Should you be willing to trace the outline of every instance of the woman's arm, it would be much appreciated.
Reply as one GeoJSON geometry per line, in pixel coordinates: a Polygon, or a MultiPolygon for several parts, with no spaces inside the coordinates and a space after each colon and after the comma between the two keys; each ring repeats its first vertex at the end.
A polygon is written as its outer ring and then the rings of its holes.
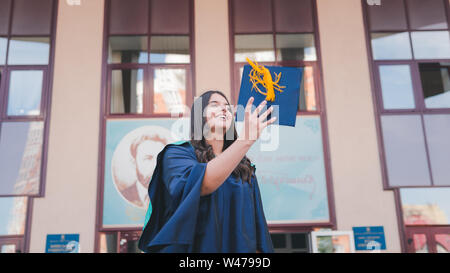
{"type": "Polygon", "coordinates": [[[276,117],[266,121],[267,115],[273,111],[273,107],[270,108],[258,117],[258,115],[266,104],[265,99],[252,113],[251,109],[253,101],[253,97],[251,97],[247,103],[245,110],[245,115],[243,127],[243,131],[239,136],[239,138],[223,152],[212,160],[208,162],[205,174],[202,182],[201,195],[206,195],[213,192],[222,185],[222,184],[232,172],[240,162],[250,148],[256,141],[259,137],[263,129],[276,120],[276,117]]]}

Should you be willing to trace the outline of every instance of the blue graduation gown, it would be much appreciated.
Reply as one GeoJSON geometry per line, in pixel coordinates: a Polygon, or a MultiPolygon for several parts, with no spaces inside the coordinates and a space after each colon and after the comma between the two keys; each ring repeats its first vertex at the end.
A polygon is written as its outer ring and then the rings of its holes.
{"type": "Polygon", "coordinates": [[[151,202],[142,234],[138,246],[143,252],[195,252],[232,253],[236,252],[253,253],[257,250],[266,253],[273,252],[273,247],[263,210],[261,198],[256,176],[252,175],[252,184],[245,183],[231,175],[226,180],[217,190],[208,195],[200,196],[202,182],[206,169],[207,163],[198,162],[193,148],[189,142],[185,141],[167,145],[158,155],[156,167],[150,183],[148,192],[151,202]]]}

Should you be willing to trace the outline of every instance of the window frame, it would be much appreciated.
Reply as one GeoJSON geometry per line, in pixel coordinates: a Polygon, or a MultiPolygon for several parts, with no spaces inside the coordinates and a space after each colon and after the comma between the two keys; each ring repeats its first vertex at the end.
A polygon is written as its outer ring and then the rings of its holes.
{"type": "MultiPolygon", "coordinates": [[[[186,70],[186,92],[185,97],[186,105],[192,105],[194,96],[195,84],[195,80],[193,77],[195,74],[195,52],[194,13],[193,0],[187,0],[189,3],[189,33],[178,32],[176,33],[162,33],[158,31],[152,32],[151,27],[151,14],[152,0],[148,0],[148,12],[147,33],[132,32],[117,34],[110,34],[110,24],[111,0],[105,0],[104,42],[103,47],[105,60],[103,62],[103,66],[107,66],[108,72],[106,76],[107,86],[106,95],[108,100],[106,102],[106,112],[102,112],[102,116],[105,115],[108,119],[121,118],[155,118],[174,117],[174,115],[167,113],[155,113],[153,102],[153,75],[151,72],[156,68],[182,68],[186,70]],[[143,93],[143,113],[110,113],[111,83],[110,70],[121,69],[135,69],[137,68],[144,68],[143,93]],[[148,58],[146,63],[108,63],[108,51],[107,47],[109,42],[109,38],[116,36],[144,36],[147,40],[147,48],[148,58]],[[151,40],[152,36],[187,36],[189,40],[190,63],[150,63],[151,45],[151,40]]],[[[179,117],[183,116],[181,113],[179,117]]]]}
{"type": "Polygon", "coordinates": [[[3,38],[7,39],[6,47],[5,64],[0,64],[1,77],[0,84],[0,130],[3,122],[27,122],[40,121],[44,123],[42,150],[39,184],[39,191],[35,194],[16,194],[0,195],[0,197],[17,197],[21,196],[34,197],[44,197],[45,193],[47,166],[48,149],[49,125],[51,117],[51,97],[53,86],[53,82],[55,51],[56,35],[58,7],[59,7],[58,1],[52,0],[51,6],[50,31],[49,35],[26,34],[14,35],[12,33],[13,18],[15,1],[11,0],[8,25],[8,33],[4,35],[0,35],[3,38]],[[41,92],[40,111],[40,115],[34,115],[8,116],[7,114],[10,77],[12,71],[21,71],[24,70],[39,70],[43,71],[42,88],[41,92]],[[9,65],[8,61],[10,41],[15,37],[45,37],[50,39],[49,48],[49,55],[48,64],[41,65],[31,64],[9,65]]]}
{"type": "Polygon", "coordinates": [[[310,232],[319,227],[336,229],[336,217],[333,186],[331,170],[330,154],[326,108],[324,96],[322,62],[321,57],[320,36],[316,0],[311,0],[312,21],[313,32],[305,32],[289,31],[277,32],[275,24],[275,9],[274,0],[271,0],[272,28],[272,32],[241,32],[235,33],[233,11],[233,4],[234,0],[228,0],[229,41],[230,65],[231,72],[230,75],[231,86],[234,91],[231,91],[231,99],[233,104],[237,104],[239,88],[239,69],[247,63],[245,62],[235,62],[234,53],[235,55],[235,35],[247,35],[256,34],[260,35],[269,34],[273,36],[273,46],[275,57],[275,61],[271,62],[258,62],[258,64],[265,65],[302,66],[313,65],[314,87],[314,91],[316,106],[316,110],[310,111],[303,111],[297,110],[297,115],[312,116],[319,116],[321,121],[322,135],[322,139],[326,184],[328,201],[329,221],[325,222],[296,223],[278,224],[268,224],[270,233],[310,232]],[[291,60],[278,61],[276,42],[276,34],[313,34],[316,51],[316,61],[291,60]]]}
{"type": "Polygon", "coordinates": [[[450,5],[448,0],[442,0],[446,9],[447,29],[428,29],[424,30],[412,29],[410,26],[410,20],[408,10],[408,0],[400,0],[403,4],[405,15],[406,25],[406,29],[385,30],[379,29],[371,31],[369,6],[365,0],[361,0],[364,29],[366,41],[366,46],[369,70],[371,85],[372,99],[374,107],[374,111],[377,134],[377,139],[379,148],[381,172],[383,186],[383,190],[395,190],[401,188],[414,188],[419,187],[414,185],[404,186],[393,186],[389,184],[387,159],[385,149],[382,130],[381,117],[385,115],[420,115],[426,152],[427,161],[431,184],[423,187],[446,187],[442,185],[434,185],[430,156],[427,137],[424,120],[424,115],[441,114],[450,114],[450,108],[426,108],[419,69],[419,64],[423,63],[446,62],[450,63],[450,59],[415,59],[411,36],[411,32],[418,31],[422,32],[429,31],[448,31],[450,34],[450,5]],[[383,105],[381,85],[379,70],[379,65],[401,65],[406,64],[410,66],[412,84],[415,107],[411,109],[384,109],[383,105]],[[412,58],[405,60],[375,60],[373,54],[371,34],[381,32],[408,32],[412,58]]]}

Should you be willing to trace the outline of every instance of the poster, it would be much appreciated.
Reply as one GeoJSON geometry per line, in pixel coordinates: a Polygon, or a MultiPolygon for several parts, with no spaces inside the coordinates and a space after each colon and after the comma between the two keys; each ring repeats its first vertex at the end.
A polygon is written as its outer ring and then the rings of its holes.
{"type": "MultiPolygon", "coordinates": [[[[260,138],[252,147],[247,154],[255,165],[266,218],[269,224],[286,223],[314,223],[330,221],[329,212],[321,126],[319,116],[297,116],[296,127],[278,126],[269,126],[260,138]]],[[[149,181],[156,165],[156,156],[166,144],[181,140],[187,140],[190,128],[188,119],[155,119],[135,120],[107,120],[104,182],[103,227],[142,227],[149,202],[147,191],[149,181]]],[[[237,127],[238,133],[242,124],[238,122],[237,127]]]]}
{"type": "Polygon", "coordinates": [[[147,209],[149,205],[148,186],[156,164],[156,157],[165,145],[183,139],[187,139],[188,133],[185,126],[186,119],[170,119],[144,119],[108,120],[106,126],[106,136],[103,201],[103,227],[142,227],[147,209]]]}
{"type": "Polygon", "coordinates": [[[278,126],[269,126],[249,151],[247,155],[256,166],[256,174],[260,188],[266,219],[269,224],[330,222],[328,203],[327,188],[321,125],[319,116],[297,116],[296,127],[278,126]]]}

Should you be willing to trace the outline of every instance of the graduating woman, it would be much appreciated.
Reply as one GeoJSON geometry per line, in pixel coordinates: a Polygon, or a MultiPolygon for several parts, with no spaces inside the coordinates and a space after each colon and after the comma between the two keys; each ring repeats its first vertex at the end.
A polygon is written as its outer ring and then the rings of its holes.
{"type": "Polygon", "coordinates": [[[145,252],[241,252],[249,253],[262,252],[273,252],[273,247],[263,210],[260,192],[255,174],[255,167],[245,155],[259,137],[263,129],[274,122],[276,118],[266,119],[273,109],[262,111],[266,103],[264,101],[253,111],[253,98],[249,99],[245,108],[245,115],[242,132],[238,135],[235,128],[232,110],[225,95],[218,91],[209,91],[196,99],[191,110],[191,140],[169,144],[158,154],[156,167],[149,185],[149,196],[151,201],[143,232],[139,241],[139,248],[145,252]]]}

